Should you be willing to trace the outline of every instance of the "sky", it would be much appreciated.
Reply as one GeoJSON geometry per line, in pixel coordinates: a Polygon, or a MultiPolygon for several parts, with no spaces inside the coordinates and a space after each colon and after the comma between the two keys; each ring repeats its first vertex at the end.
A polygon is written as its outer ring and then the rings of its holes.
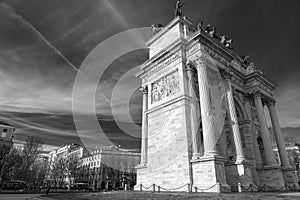
{"type": "MultiPolygon", "coordinates": [[[[15,143],[23,143],[27,136],[33,134],[39,135],[44,140],[46,149],[51,149],[67,143],[81,143],[73,121],[72,106],[72,95],[75,78],[80,71],[80,67],[91,51],[99,44],[116,34],[133,28],[146,27],[156,23],[166,24],[173,18],[175,0],[108,0],[41,0],[5,0],[0,3],[0,119],[8,122],[17,127],[15,138],[15,143]]],[[[216,27],[219,34],[226,34],[234,40],[233,46],[236,51],[249,56],[257,68],[264,72],[264,76],[278,85],[275,95],[277,99],[277,108],[280,122],[284,133],[297,137],[300,132],[300,39],[300,0],[283,1],[271,0],[262,1],[256,0],[247,1],[235,0],[185,0],[186,4],[183,8],[183,14],[196,25],[201,21],[211,24],[216,27]]],[[[123,75],[147,59],[146,50],[138,50],[122,56],[115,60],[104,72],[99,81],[95,96],[95,107],[100,126],[104,129],[106,136],[115,144],[125,148],[140,148],[141,96],[137,88],[131,95],[129,106],[131,117],[136,126],[132,126],[132,122],[123,118],[115,120],[112,114],[111,106],[113,89],[123,75]],[[121,131],[117,124],[121,124],[131,130],[132,134],[127,134],[121,131]]],[[[128,103],[124,99],[130,89],[140,83],[132,74],[115,98],[118,100],[117,111],[118,116],[126,116],[126,112],[128,103]]],[[[85,102],[81,102],[83,107],[75,112],[83,117],[91,115],[85,107],[85,102]]],[[[82,96],[86,95],[91,83],[86,80],[82,86],[82,96]]],[[[81,136],[93,141],[89,133],[98,130],[87,130],[81,136]]]]}

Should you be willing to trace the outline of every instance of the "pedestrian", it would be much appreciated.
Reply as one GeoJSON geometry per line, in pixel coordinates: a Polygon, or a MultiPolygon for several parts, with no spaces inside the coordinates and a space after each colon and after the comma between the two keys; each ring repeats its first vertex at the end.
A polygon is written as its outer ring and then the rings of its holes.
{"type": "Polygon", "coordinates": [[[46,195],[48,195],[50,191],[51,187],[49,185],[48,188],[46,190],[46,195]]]}

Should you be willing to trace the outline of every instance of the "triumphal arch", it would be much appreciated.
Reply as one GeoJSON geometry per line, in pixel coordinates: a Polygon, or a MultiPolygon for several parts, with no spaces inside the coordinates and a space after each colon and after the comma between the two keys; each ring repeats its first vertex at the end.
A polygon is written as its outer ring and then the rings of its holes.
{"type": "Polygon", "coordinates": [[[239,186],[246,189],[250,186],[275,188],[280,189],[285,185],[292,186],[296,183],[295,176],[288,159],[275,107],[276,103],[273,92],[277,85],[266,79],[263,75],[246,56],[239,55],[232,49],[232,40],[224,36],[219,36],[213,26],[200,23],[195,28],[187,18],[178,15],[166,25],[153,25],[153,37],[147,42],[149,49],[149,59],[142,65],[137,77],[141,78],[143,96],[141,162],[137,167],[137,184],[147,188],[154,184],[154,187],[180,191],[189,190],[183,185],[188,185],[191,190],[197,189],[209,192],[227,192],[239,186]],[[278,149],[279,149],[281,165],[276,161],[265,114],[265,109],[270,116],[278,149]]]}

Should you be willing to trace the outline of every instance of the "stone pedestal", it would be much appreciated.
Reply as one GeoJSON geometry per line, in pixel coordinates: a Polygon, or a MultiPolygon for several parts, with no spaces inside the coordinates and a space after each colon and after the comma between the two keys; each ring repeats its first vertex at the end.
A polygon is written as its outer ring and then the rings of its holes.
{"type": "Polygon", "coordinates": [[[284,168],[282,169],[284,180],[286,185],[291,188],[291,187],[295,187],[295,189],[299,189],[298,179],[297,176],[296,171],[292,168],[284,168]]]}
{"type": "Polygon", "coordinates": [[[134,190],[139,191],[140,191],[140,187],[137,186],[143,183],[145,184],[147,180],[147,167],[145,165],[141,165],[141,164],[136,167],[137,171],[137,179],[136,183],[138,183],[134,186],[134,190]]]}
{"type": "MultiPolygon", "coordinates": [[[[148,95],[143,97],[147,97],[143,103],[145,111],[143,121],[143,132],[146,138],[142,140],[142,155],[143,160],[146,165],[137,167],[137,185],[142,184],[145,188],[153,185],[168,189],[178,188],[187,184],[191,184],[191,169],[189,160],[192,158],[192,138],[191,134],[193,124],[191,124],[191,99],[189,94],[187,73],[185,69],[185,50],[182,43],[186,36],[184,31],[190,22],[180,17],[174,19],[158,33],[154,35],[147,43],[149,50],[149,60],[141,66],[141,71],[136,75],[142,79],[142,84],[148,88],[148,95]]],[[[175,191],[187,191],[187,186],[181,189],[175,191]]]]}
{"type": "Polygon", "coordinates": [[[225,164],[226,180],[228,184],[229,185],[236,190],[237,190],[238,184],[241,184],[242,188],[248,188],[250,185],[251,184],[253,185],[252,171],[252,167],[251,163],[247,161],[242,161],[244,162],[229,162],[225,164]]]}
{"type": "Polygon", "coordinates": [[[225,170],[224,166],[224,162],[227,160],[221,157],[214,156],[210,156],[208,157],[201,157],[200,159],[191,161],[192,165],[193,177],[193,188],[197,187],[198,191],[209,192],[231,192],[231,188],[230,187],[226,182],[225,170]]]}
{"type": "Polygon", "coordinates": [[[285,184],[285,183],[281,167],[279,166],[265,166],[262,168],[257,168],[258,175],[260,184],[260,187],[266,185],[275,189],[281,189],[285,184]]]}

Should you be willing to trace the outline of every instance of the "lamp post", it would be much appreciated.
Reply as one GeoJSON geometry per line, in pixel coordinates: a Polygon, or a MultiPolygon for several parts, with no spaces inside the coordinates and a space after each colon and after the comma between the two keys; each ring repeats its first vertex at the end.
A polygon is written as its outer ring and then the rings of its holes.
{"type": "Polygon", "coordinates": [[[93,192],[95,189],[95,169],[96,168],[92,169],[92,173],[91,173],[93,178],[92,187],[93,192]]]}
{"type": "Polygon", "coordinates": [[[124,172],[123,171],[122,178],[122,188],[125,190],[127,190],[126,181],[127,183],[127,174],[124,172]]]}
{"type": "Polygon", "coordinates": [[[106,187],[106,191],[110,190],[109,189],[109,186],[111,182],[111,180],[109,176],[106,176],[106,182],[107,180],[106,187]]]}

